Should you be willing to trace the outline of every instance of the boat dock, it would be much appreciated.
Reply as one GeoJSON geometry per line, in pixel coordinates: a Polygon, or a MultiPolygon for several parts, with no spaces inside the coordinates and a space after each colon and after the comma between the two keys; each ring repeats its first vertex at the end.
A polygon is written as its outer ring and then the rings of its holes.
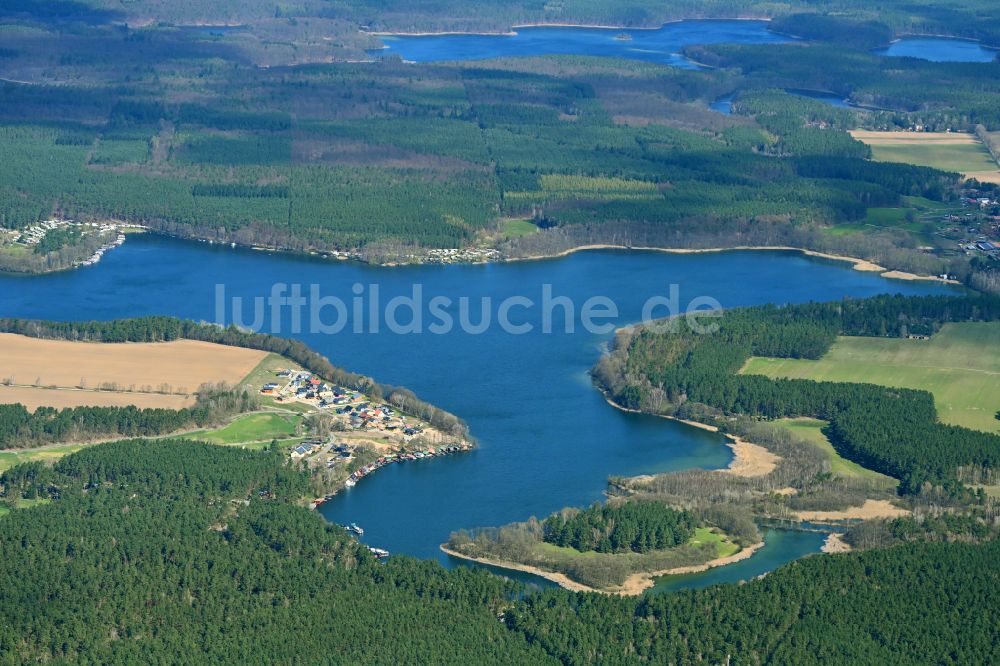
{"type": "Polygon", "coordinates": [[[442,456],[468,451],[474,448],[469,444],[460,444],[436,448],[432,447],[424,451],[400,453],[393,453],[382,456],[373,462],[357,470],[350,475],[345,483],[346,488],[353,487],[359,480],[386,465],[442,456]]]}
{"type": "MultiPolygon", "coordinates": [[[[345,488],[352,488],[358,481],[386,465],[429,458],[442,457],[448,455],[470,451],[474,448],[472,444],[464,443],[440,447],[431,447],[425,450],[399,453],[390,453],[380,457],[371,463],[362,467],[351,474],[345,482],[345,488]]],[[[315,509],[335,497],[336,493],[331,493],[311,501],[310,508],[315,509]]]]}

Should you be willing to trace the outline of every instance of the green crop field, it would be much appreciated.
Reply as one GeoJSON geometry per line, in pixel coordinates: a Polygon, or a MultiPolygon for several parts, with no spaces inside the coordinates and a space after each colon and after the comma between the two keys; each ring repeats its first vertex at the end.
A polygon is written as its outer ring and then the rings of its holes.
{"type": "Polygon", "coordinates": [[[10,450],[0,451],[0,472],[22,463],[37,461],[48,462],[53,462],[64,456],[84,448],[85,444],[67,444],[36,449],[10,450]]]}
{"type": "Polygon", "coordinates": [[[997,170],[997,165],[990,157],[984,146],[978,143],[965,143],[945,144],[933,142],[895,145],[876,144],[871,146],[874,160],[886,162],[899,162],[932,167],[947,171],[962,173],[971,173],[997,170]]]}
{"type": "Polygon", "coordinates": [[[841,476],[860,478],[881,479],[895,484],[895,480],[877,472],[863,467],[840,456],[823,433],[822,428],[826,425],[825,421],[809,418],[789,418],[776,421],[778,425],[800,438],[814,445],[826,454],[830,460],[831,472],[841,476]]]}
{"type": "Polygon", "coordinates": [[[933,394],[939,417],[943,422],[991,432],[1000,432],[1000,421],[994,417],[1000,407],[1000,322],[947,324],[929,340],[840,337],[825,356],[817,361],[793,359],[751,358],[741,372],[748,374],[843,382],[864,382],[887,386],[928,390],[933,394]]]}
{"type": "Polygon", "coordinates": [[[288,414],[264,413],[256,413],[239,417],[227,426],[215,430],[192,433],[187,437],[214,444],[233,444],[287,438],[296,435],[297,421],[301,418],[288,414]]]}

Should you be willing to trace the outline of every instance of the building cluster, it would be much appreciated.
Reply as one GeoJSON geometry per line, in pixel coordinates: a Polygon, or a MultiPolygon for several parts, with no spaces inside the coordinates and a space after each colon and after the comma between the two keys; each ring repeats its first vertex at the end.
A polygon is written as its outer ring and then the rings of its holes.
{"type": "Polygon", "coordinates": [[[422,263],[438,263],[442,264],[459,263],[484,263],[496,261],[500,258],[500,252],[492,248],[451,248],[447,249],[428,249],[425,254],[420,256],[415,255],[412,257],[422,263]]]}
{"type": "Polygon", "coordinates": [[[369,400],[365,395],[357,391],[330,384],[306,371],[283,370],[277,375],[286,380],[284,384],[273,382],[262,385],[261,394],[273,396],[277,402],[296,401],[335,414],[346,429],[357,430],[397,432],[407,438],[419,435],[423,430],[421,426],[407,423],[406,417],[390,405],[369,400]]]}
{"type": "Polygon", "coordinates": [[[452,454],[471,450],[472,446],[467,443],[438,447],[428,447],[424,450],[395,453],[391,453],[381,456],[371,463],[356,470],[349,476],[345,483],[346,487],[351,488],[361,479],[384,466],[391,464],[449,455],[452,454]]]}
{"type": "Polygon", "coordinates": [[[113,223],[79,222],[68,220],[50,219],[20,230],[14,230],[7,232],[9,242],[27,247],[33,247],[39,245],[49,233],[62,229],[73,229],[81,231],[81,236],[95,234],[108,238],[107,242],[100,247],[88,258],[75,262],[74,266],[87,266],[95,264],[103,257],[104,253],[124,243],[126,238],[118,225],[113,223]]]}
{"type": "Polygon", "coordinates": [[[89,266],[98,263],[106,252],[125,243],[126,238],[125,234],[118,232],[114,239],[96,250],[91,256],[84,260],[77,262],[76,266],[89,266]]]}
{"type": "Polygon", "coordinates": [[[960,214],[954,213],[943,216],[942,220],[947,226],[940,228],[934,233],[955,243],[955,251],[971,257],[977,256],[1000,262],[1000,201],[980,194],[976,191],[971,191],[960,201],[966,212],[960,214]]]}

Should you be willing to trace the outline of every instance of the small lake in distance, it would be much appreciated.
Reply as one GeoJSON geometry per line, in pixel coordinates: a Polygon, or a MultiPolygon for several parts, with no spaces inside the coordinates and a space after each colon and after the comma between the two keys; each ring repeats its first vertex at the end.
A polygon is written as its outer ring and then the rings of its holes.
{"type": "Polygon", "coordinates": [[[694,69],[699,67],[680,54],[684,46],[721,43],[754,44],[781,43],[792,41],[790,37],[769,32],[765,21],[721,20],[689,20],[664,25],[657,29],[594,28],[572,27],[517,27],[514,35],[479,35],[451,34],[414,36],[398,35],[380,37],[388,48],[370,52],[376,55],[398,54],[405,60],[420,62],[450,60],[473,60],[490,58],[553,55],[583,55],[625,58],[694,69]]]}
{"type": "Polygon", "coordinates": [[[712,110],[725,115],[732,115],[733,94],[725,97],[717,99],[709,104],[709,108],[712,110]]]}
{"type": "Polygon", "coordinates": [[[873,51],[878,55],[894,57],[910,57],[939,62],[991,62],[996,59],[997,51],[982,46],[979,42],[968,40],[945,38],[915,37],[906,37],[892,43],[889,47],[873,51]]]}
{"type": "Polygon", "coordinates": [[[801,97],[829,104],[838,108],[849,109],[856,108],[841,96],[832,93],[797,89],[786,89],[785,92],[801,97]]]}

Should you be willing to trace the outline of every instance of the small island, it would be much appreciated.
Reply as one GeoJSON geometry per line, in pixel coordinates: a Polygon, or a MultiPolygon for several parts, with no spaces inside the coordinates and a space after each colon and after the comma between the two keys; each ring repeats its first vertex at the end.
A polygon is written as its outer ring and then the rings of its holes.
{"type": "Polygon", "coordinates": [[[674,508],[658,501],[610,499],[606,504],[597,503],[586,509],[566,508],[540,521],[536,518],[502,527],[455,532],[441,549],[448,554],[486,564],[533,573],[575,591],[595,591],[627,595],[639,594],[653,585],[653,579],[658,576],[698,571],[749,557],[761,545],[759,535],[753,530],[731,535],[688,510],[674,508]]]}

